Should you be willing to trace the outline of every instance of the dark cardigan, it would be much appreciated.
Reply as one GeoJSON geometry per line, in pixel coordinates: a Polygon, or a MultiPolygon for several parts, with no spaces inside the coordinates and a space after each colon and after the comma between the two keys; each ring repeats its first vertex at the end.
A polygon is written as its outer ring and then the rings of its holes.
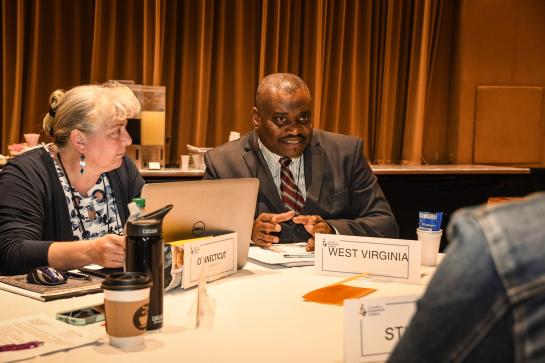
{"type": "MultiPolygon", "coordinates": [[[[44,148],[37,148],[26,152],[10,161],[0,173],[0,274],[18,274],[27,272],[34,267],[48,265],[48,249],[53,241],[74,241],[66,200],[51,157],[44,148]]],[[[122,164],[119,168],[107,173],[115,198],[122,224],[125,224],[128,214],[127,204],[135,197],[139,197],[144,181],[138,170],[129,158],[125,156],[122,164]]]]}

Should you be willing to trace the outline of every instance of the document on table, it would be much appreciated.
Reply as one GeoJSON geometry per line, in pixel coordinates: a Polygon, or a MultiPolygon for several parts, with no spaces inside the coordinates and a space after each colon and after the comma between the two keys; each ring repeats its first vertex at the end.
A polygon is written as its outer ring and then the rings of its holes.
{"type": "Polygon", "coordinates": [[[40,314],[0,322],[0,346],[15,344],[22,344],[30,342],[44,342],[40,347],[19,350],[0,352],[0,362],[8,362],[16,360],[26,359],[52,352],[69,349],[97,341],[102,336],[99,334],[94,334],[87,328],[66,324],[44,314],[40,314]]]}
{"type": "Polygon", "coordinates": [[[248,257],[263,263],[269,264],[282,265],[287,267],[300,266],[305,266],[314,265],[314,252],[307,252],[305,249],[307,242],[299,242],[301,243],[281,244],[275,244],[270,248],[264,248],[257,246],[251,246],[250,248],[248,257]]]}

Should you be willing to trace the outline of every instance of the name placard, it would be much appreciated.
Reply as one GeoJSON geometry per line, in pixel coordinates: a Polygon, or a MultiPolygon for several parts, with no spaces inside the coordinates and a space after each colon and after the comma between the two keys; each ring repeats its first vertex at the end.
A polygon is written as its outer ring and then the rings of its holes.
{"type": "Polygon", "coordinates": [[[184,254],[183,258],[184,262],[184,267],[182,279],[182,288],[188,288],[197,285],[203,264],[206,264],[207,281],[212,281],[237,272],[237,233],[227,234],[208,238],[198,239],[184,244],[184,254]]]}
{"type": "Polygon", "coordinates": [[[405,330],[416,309],[416,302],[420,295],[408,295],[399,297],[377,298],[365,297],[360,299],[344,300],[344,361],[349,363],[356,362],[363,362],[386,361],[405,330]]]}
{"type": "Polygon", "coordinates": [[[333,275],[341,275],[367,273],[372,276],[380,277],[392,281],[417,284],[421,283],[420,267],[421,263],[421,246],[419,241],[413,240],[391,239],[384,238],[352,236],[325,234],[315,234],[315,270],[316,274],[333,275]]]}

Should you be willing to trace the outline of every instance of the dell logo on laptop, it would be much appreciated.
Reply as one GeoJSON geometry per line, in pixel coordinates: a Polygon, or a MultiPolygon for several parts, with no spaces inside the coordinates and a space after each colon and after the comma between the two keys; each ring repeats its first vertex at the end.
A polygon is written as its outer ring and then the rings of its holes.
{"type": "Polygon", "coordinates": [[[199,236],[203,234],[205,230],[205,223],[201,221],[197,221],[193,226],[192,228],[192,232],[193,236],[199,236]]]}

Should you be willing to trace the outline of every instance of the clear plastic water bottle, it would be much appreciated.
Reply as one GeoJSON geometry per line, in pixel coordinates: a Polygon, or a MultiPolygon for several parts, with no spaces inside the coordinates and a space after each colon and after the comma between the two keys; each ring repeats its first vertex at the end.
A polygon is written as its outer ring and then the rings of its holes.
{"type": "Polygon", "coordinates": [[[134,198],[133,197],[132,202],[134,202],[138,208],[137,214],[135,215],[135,219],[137,219],[144,215],[145,213],[145,198],[134,198]]]}

